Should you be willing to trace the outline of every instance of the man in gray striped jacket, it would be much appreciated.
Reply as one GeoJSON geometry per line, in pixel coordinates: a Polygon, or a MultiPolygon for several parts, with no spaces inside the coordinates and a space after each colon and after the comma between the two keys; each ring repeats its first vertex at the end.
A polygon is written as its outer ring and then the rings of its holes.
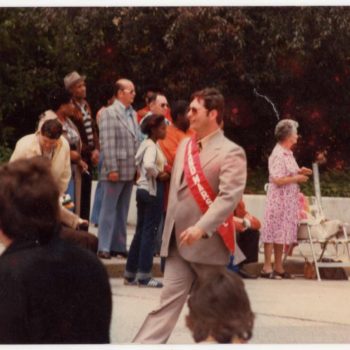
{"type": "Polygon", "coordinates": [[[126,79],[119,79],[115,85],[115,92],[116,98],[113,104],[105,109],[101,114],[100,127],[100,149],[103,155],[103,163],[101,173],[101,181],[104,193],[99,220],[99,250],[98,254],[100,258],[109,259],[113,256],[120,255],[127,257],[126,242],[126,231],[127,219],[131,195],[136,172],[135,157],[136,152],[140,143],[141,134],[139,128],[136,117],[136,113],[131,105],[134,100],[136,94],[134,84],[130,81],[126,79]]]}

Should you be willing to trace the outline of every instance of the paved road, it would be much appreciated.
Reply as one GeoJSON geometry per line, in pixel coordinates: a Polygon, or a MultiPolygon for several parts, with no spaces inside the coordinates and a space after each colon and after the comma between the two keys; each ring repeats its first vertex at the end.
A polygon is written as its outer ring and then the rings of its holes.
{"type": "MultiPolygon", "coordinates": [[[[250,342],[254,344],[309,343],[350,343],[350,281],[330,281],[318,282],[301,279],[280,281],[259,279],[246,281],[246,286],[256,318],[253,338],[250,342]]],[[[113,294],[113,316],[111,332],[113,343],[126,344],[130,342],[143,321],[147,313],[157,305],[159,298],[160,290],[124,286],[121,279],[111,279],[113,294]]],[[[170,344],[189,344],[193,342],[184,322],[184,317],[187,313],[187,308],[184,308],[176,327],[169,341],[170,344]]]]}

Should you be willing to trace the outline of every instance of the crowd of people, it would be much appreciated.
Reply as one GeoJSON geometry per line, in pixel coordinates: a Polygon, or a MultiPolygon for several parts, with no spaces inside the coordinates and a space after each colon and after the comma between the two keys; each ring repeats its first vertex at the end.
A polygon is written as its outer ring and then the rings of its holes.
{"type": "MultiPolygon", "coordinates": [[[[258,261],[259,238],[264,244],[265,261],[260,277],[274,279],[293,278],[283,267],[283,246],[295,243],[299,210],[299,184],[308,180],[311,170],[297,165],[291,149],[298,139],[296,122],[286,118],[277,124],[275,132],[277,143],[269,159],[269,182],[265,217],[260,235],[261,222],[246,210],[243,197],[247,174],[246,156],[242,148],[225,137],[223,131],[224,97],[217,89],[208,88],[195,92],[189,101],[179,100],[170,106],[164,92],[148,91],[145,100],[146,106],[137,112],[132,107],[136,93],[134,83],[126,78],[117,80],[113,89],[106,85],[101,107],[94,118],[87,100],[85,77],[74,71],[64,77],[64,87],[50,93],[50,108],[39,116],[37,131],[18,140],[9,163],[0,169],[0,239],[8,247],[0,260],[0,278],[25,288],[37,304],[41,294],[36,295],[37,286],[30,278],[39,261],[46,264],[40,268],[54,292],[40,308],[53,308],[61,297],[63,279],[75,280],[75,296],[82,287],[87,298],[90,292],[101,299],[83,315],[74,316],[74,298],[67,298],[66,310],[50,328],[48,319],[54,316],[45,309],[45,317],[38,319],[36,333],[30,335],[24,324],[18,342],[108,342],[111,305],[108,281],[97,258],[89,260],[88,249],[101,259],[125,258],[124,285],[154,288],[162,288],[159,307],[148,315],[133,341],[137,343],[163,343],[167,341],[190,293],[187,322],[196,342],[206,341],[224,343],[248,341],[251,337],[254,317],[243,285],[237,274],[244,278],[258,278],[245,271],[245,264],[258,261]],[[136,183],[137,225],[129,251],[127,247],[127,220],[132,190],[136,183]],[[159,253],[165,262],[163,282],[152,278],[153,257],[159,253]],[[98,183],[93,208],[90,214],[90,201],[92,174],[98,167],[98,183]],[[88,312],[95,313],[101,330],[94,337],[89,330],[88,312]],[[83,284],[84,272],[89,273],[90,266],[100,277],[87,277],[92,283],[83,284]],[[88,232],[89,218],[98,228],[98,238],[88,232]],[[20,259],[24,261],[8,274],[13,259],[20,259]],[[73,210],[65,205],[67,197],[75,204],[73,210]],[[89,289],[91,284],[97,285],[104,290],[89,289]],[[61,318],[70,320],[68,325],[59,323],[61,318]],[[15,225],[8,222],[7,215],[15,219],[15,225]],[[77,324],[84,328],[75,330],[77,324]],[[271,258],[274,251],[274,266],[271,258]],[[210,319],[203,323],[208,314],[210,319]],[[77,261],[71,258],[75,253],[77,261]]],[[[0,337],[11,342],[12,325],[0,326],[0,337]]],[[[23,297],[18,290],[14,303],[23,297]]],[[[17,308],[27,307],[18,302],[17,308]]],[[[0,304],[0,314],[5,311],[0,304]]]]}

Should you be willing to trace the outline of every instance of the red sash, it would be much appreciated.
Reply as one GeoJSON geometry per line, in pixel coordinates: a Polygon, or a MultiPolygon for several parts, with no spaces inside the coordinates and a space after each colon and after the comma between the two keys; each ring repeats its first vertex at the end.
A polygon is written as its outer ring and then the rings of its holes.
{"type": "MultiPolygon", "coordinates": [[[[184,175],[190,190],[202,213],[205,213],[214,201],[216,196],[205,176],[200,163],[199,148],[195,138],[192,138],[187,144],[185,153],[184,170],[184,175]]],[[[235,228],[233,224],[233,212],[226,221],[217,228],[220,235],[229,251],[233,254],[235,250],[235,228]]]]}

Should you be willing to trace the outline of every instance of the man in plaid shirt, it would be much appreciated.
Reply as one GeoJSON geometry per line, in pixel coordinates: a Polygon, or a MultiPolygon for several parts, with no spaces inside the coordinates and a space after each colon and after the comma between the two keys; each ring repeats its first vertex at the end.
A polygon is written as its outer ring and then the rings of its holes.
{"type": "Polygon", "coordinates": [[[134,100],[136,94],[134,85],[130,80],[124,79],[119,79],[115,85],[115,94],[116,98],[113,104],[105,109],[101,114],[100,127],[100,149],[104,158],[101,173],[101,181],[104,193],[99,220],[99,249],[98,256],[105,259],[109,259],[113,256],[121,255],[127,257],[126,242],[126,231],[127,219],[131,195],[136,172],[135,155],[139,145],[141,136],[135,112],[131,105],[134,100]]]}

